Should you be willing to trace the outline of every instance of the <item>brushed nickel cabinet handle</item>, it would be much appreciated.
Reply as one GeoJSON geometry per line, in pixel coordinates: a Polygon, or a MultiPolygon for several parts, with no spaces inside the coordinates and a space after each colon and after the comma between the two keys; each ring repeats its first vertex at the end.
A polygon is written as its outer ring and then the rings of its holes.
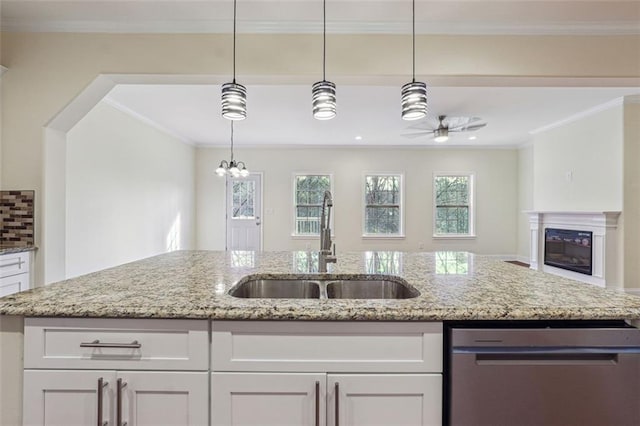
{"type": "Polygon", "coordinates": [[[335,426],[339,426],[339,384],[337,381],[335,384],[335,426]]]}
{"type": "Polygon", "coordinates": [[[97,426],[107,426],[109,421],[103,421],[103,389],[109,384],[101,376],[98,380],[97,397],[98,398],[97,405],[97,426]]]}
{"type": "Polygon", "coordinates": [[[128,385],[120,377],[117,381],[117,421],[116,426],[127,426],[127,422],[122,422],[122,390],[128,385]]]}
{"type": "Polygon", "coordinates": [[[80,343],[80,347],[87,348],[115,348],[132,349],[136,349],[141,348],[142,345],[136,340],[128,344],[124,343],[103,343],[99,340],[95,340],[91,342],[84,342],[80,343]]]}
{"type": "Polygon", "coordinates": [[[315,385],[315,426],[320,426],[320,406],[319,408],[320,400],[320,382],[316,380],[315,385]]]}

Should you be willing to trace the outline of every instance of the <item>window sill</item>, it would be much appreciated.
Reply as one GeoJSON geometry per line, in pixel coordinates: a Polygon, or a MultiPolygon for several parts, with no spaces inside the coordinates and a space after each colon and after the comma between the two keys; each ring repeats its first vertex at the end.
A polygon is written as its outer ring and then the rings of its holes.
{"type": "Polygon", "coordinates": [[[434,234],[432,239],[443,240],[471,240],[476,238],[476,234],[449,234],[451,235],[443,234],[434,234]]]}
{"type": "Polygon", "coordinates": [[[406,238],[404,234],[398,235],[387,235],[379,234],[381,235],[367,234],[363,234],[362,237],[363,240],[402,240],[406,238]]]}
{"type": "MultiPolygon", "coordinates": [[[[315,235],[297,234],[291,234],[291,239],[298,240],[319,240],[319,235],[315,235]]],[[[331,240],[335,240],[335,236],[333,233],[331,236],[331,240]]]]}

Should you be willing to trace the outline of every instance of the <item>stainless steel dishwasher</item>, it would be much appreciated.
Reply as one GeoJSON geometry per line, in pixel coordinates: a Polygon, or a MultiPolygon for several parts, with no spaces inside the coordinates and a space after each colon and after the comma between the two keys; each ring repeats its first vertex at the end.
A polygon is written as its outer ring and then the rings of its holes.
{"type": "Polygon", "coordinates": [[[451,328],[449,336],[448,408],[448,422],[452,425],[507,425],[511,426],[592,425],[603,426],[640,425],[640,329],[623,327],[589,328],[451,328]]]}

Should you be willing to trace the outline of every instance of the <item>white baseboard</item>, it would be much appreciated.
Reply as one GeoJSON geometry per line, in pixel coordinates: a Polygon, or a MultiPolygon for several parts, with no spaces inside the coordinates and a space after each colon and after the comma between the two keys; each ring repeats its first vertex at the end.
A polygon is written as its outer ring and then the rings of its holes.
{"type": "Polygon", "coordinates": [[[640,296],[640,288],[626,288],[622,289],[624,292],[632,295],[640,296]]]}

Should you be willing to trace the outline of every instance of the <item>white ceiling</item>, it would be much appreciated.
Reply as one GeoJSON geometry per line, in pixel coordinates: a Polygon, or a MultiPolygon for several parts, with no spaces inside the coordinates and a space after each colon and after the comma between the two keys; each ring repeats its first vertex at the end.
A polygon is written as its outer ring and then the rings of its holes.
{"type": "MultiPolygon", "coordinates": [[[[428,137],[409,139],[400,135],[412,131],[407,128],[419,123],[403,121],[400,117],[400,88],[385,86],[337,86],[338,113],[336,118],[326,121],[314,120],[311,114],[311,86],[305,85],[248,85],[248,119],[235,123],[235,143],[240,146],[360,145],[417,146],[438,145],[428,137]]],[[[459,87],[431,87],[429,91],[429,108],[432,118],[438,115],[465,116],[479,116],[489,125],[475,132],[452,134],[446,146],[517,146],[530,141],[531,132],[583,112],[640,92],[638,87],[620,88],[459,87]],[[472,135],[478,136],[474,141],[467,138],[472,135]]],[[[107,102],[140,117],[177,136],[184,141],[196,145],[224,146],[229,144],[230,122],[221,117],[220,85],[118,85],[107,96],[107,102]]]]}
{"type": "MultiPolygon", "coordinates": [[[[615,1],[575,0],[499,0],[495,1],[469,0],[416,0],[416,29],[417,33],[462,34],[640,34],[640,0],[615,1]]],[[[209,33],[230,32],[232,27],[232,0],[226,0],[22,0],[1,0],[1,24],[4,31],[128,32],[204,32],[209,33]]],[[[411,2],[407,0],[327,0],[327,28],[330,33],[409,33],[411,29],[411,2]]],[[[238,31],[243,32],[309,33],[321,31],[322,0],[238,0],[238,31]]]]}
{"type": "MultiPolygon", "coordinates": [[[[393,145],[422,146],[434,143],[428,138],[409,139],[399,136],[413,123],[400,120],[399,86],[350,86],[338,83],[338,116],[333,120],[319,123],[310,116],[310,81],[308,85],[248,85],[248,120],[236,124],[237,145],[393,145]]],[[[427,34],[640,34],[640,0],[613,1],[575,0],[501,0],[493,1],[471,0],[416,0],[416,32],[427,34]]],[[[627,95],[640,93],[637,80],[632,83],[635,87],[620,88],[618,84],[605,84],[606,88],[584,87],[520,87],[516,84],[501,82],[489,85],[513,87],[475,87],[441,84],[432,79],[429,94],[429,108],[432,115],[479,116],[489,124],[475,133],[477,140],[469,141],[468,135],[454,134],[447,145],[512,146],[528,142],[530,132],[627,95]]],[[[232,29],[232,0],[0,0],[0,23],[2,31],[145,32],[229,33],[232,29]]],[[[107,96],[109,102],[192,144],[199,145],[228,145],[229,122],[220,117],[220,87],[216,85],[120,85],[107,96]]],[[[329,33],[411,33],[411,0],[327,0],[327,28],[329,33]]],[[[322,0],[238,0],[238,28],[239,32],[276,33],[318,33],[322,27],[322,0]]]]}

